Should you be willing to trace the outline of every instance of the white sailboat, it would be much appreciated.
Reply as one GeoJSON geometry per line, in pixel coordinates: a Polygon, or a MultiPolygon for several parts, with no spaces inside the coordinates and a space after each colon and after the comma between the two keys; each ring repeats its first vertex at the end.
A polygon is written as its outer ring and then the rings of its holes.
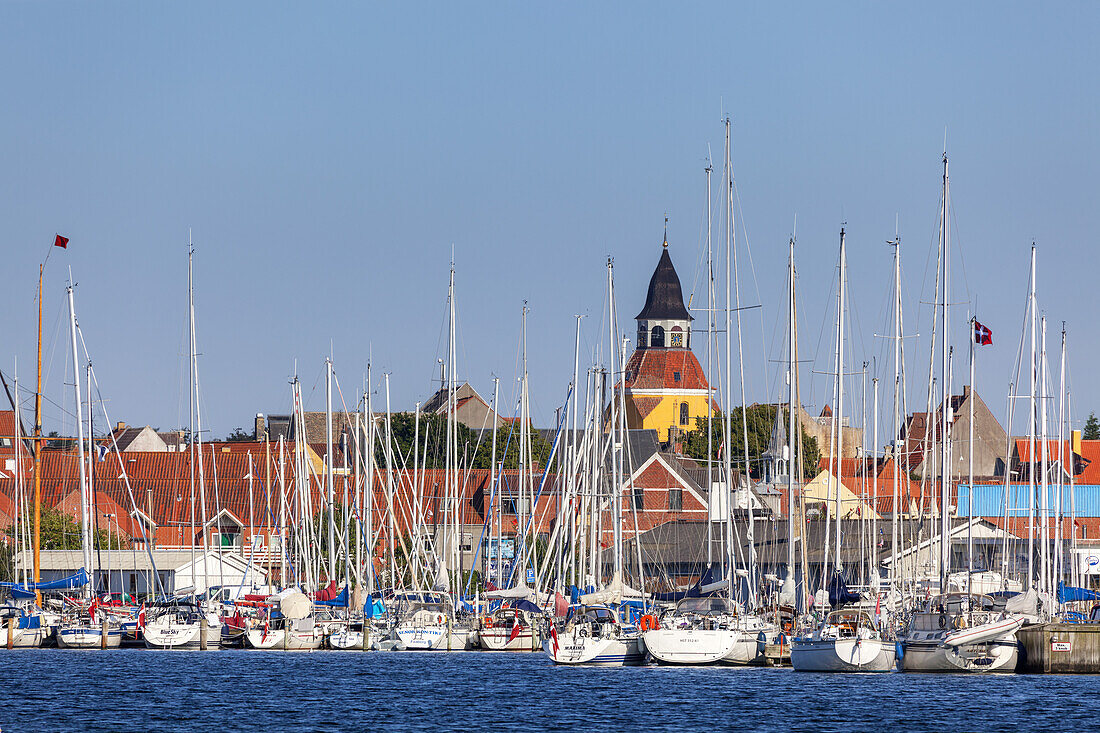
{"type": "MultiPolygon", "coordinates": [[[[582,606],[575,607],[564,623],[551,625],[549,634],[543,641],[543,649],[555,664],[618,666],[643,664],[646,657],[646,646],[638,627],[624,620],[619,610],[629,601],[645,601],[642,593],[629,587],[623,580],[622,506],[623,478],[623,451],[625,436],[625,389],[617,389],[617,406],[611,444],[611,517],[613,533],[613,575],[607,587],[581,597],[582,606]]],[[[618,341],[613,280],[613,263],[609,257],[607,265],[609,308],[609,325],[613,374],[621,374],[625,363],[625,341],[618,341]],[[618,351],[618,365],[614,362],[618,351]]]]}
{"type": "MultiPolygon", "coordinates": [[[[791,648],[791,664],[796,671],[835,672],[891,671],[896,663],[895,641],[885,638],[874,617],[865,610],[858,608],[831,610],[811,633],[794,639],[791,648]]],[[[835,454],[838,466],[842,455],[842,425],[844,402],[844,319],[846,307],[846,255],[845,232],[842,227],[840,235],[839,276],[834,383],[836,408],[833,417],[832,443],[836,448],[835,454]]],[[[841,491],[837,485],[835,497],[835,550],[834,581],[838,589],[844,589],[840,550],[841,491]]],[[[827,563],[822,576],[828,572],[827,563]]]]}
{"type": "Polygon", "coordinates": [[[74,301],[73,286],[71,282],[67,287],[69,308],[74,390],[75,412],[77,424],[77,446],[81,503],[81,538],[84,567],[88,570],[89,580],[83,591],[84,598],[90,601],[87,614],[80,612],[78,616],[63,620],[57,628],[58,645],[65,648],[117,648],[121,645],[122,632],[119,624],[97,608],[94,589],[94,570],[92,544],[91,498],[84,457],[84,430],[80,384],[77,330],[74,301]]]}

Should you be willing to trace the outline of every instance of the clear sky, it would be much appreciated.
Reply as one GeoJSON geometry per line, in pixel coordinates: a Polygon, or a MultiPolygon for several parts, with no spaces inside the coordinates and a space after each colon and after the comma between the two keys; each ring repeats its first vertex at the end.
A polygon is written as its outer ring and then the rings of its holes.
{"type": "MultiPolygon", "coordinates": [[[[113,419],[168,428],[186,423],[186,254],[189,227],[196,243],[196,309],[205,420],[215,437],[252,422],[253,414],[289,411],[289,380],[297,363],[309,409],[323,409],[323,361],[330,348],[346,399],[353,402],[371,353],[376,377],[390,371],[393,406],[403,410],[429,395],[445,345],[445,298],[452,246],[457,268],[460,376],[489,396],[494,373],[512,402],[522,302],[528,300],[530,372],[536,423],[548,425],[572,375],[574,314],[583,313],[586,355],[601,335],[606,256],[614,256],[621,318],[640,310],[668,214],[670,247],[686,291],[705,297],[699,266],[705,217],[704,165],[712,150],[718,207],[724,113],[732,119],[742,247],[748,243],[742,298],[765,306],[745,316],[748,399],[775,400],[780,383],[770,359],[781,359],[785,246],[797,215],[803,357],[817,359],[803,399],[819,410],[827,395],[822,371],[831,363],[832,295],[840,225],[848,223],[854,329],[849,361],[882,355],[894,224],[902,237],[907,314],[911,404],[922,404],[926,371],[931,291],[945,127],[951,164],[957,345],[964,354],[967,300],[994,332],[995,346],[981,352],[977,387],[1000,417],[1019,339],[1031,241],[1038,242],[1040,304],[1048,317],[1054,374],[1061,321],[1068,325],[1075,414],[1100,409],[1100,389],[1089,366],[1100,357],[1095,288],[1100,7],[1093,3],[630,3],[372,4],[11,2],[0,5],[0,161],[0,272],[0,366],[33,381],[36,272],[56,231],[72,239],[49,257],[45,302],[47,397],[69,406],[63,282],[73,268],[78,314],[113,419]]],[[[65,429],[61,407],[49,407],[46,429],[65,429]]],[[[961,358],[955,368],[957,392],[967,367],[961,358]]]]}

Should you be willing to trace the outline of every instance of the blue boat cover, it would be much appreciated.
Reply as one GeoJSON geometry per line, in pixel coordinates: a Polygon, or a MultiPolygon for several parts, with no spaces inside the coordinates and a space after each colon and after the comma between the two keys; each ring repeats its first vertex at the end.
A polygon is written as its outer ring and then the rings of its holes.
{"type": "Polygon", "coordinates": [[[523,599],[517,599],[511,604],[513,608],[519,610],[537,614],[542,614],[543,612],[539,606],[529,600],[523,599]]]}
{"type": "Polygon", "coordinates": [[[381,600],[374,599],[373,595],[368,595],[363,611],[366,618],[373,618],[377,616],[385,615],[386,609],[381,600]]]}
{"type": "Polygon", "coordinates": [[[1060,603],[1091,601],[1100,601],[1100,592],[1093,591],[1088,589],[1070,586],[1065,585],[1063,582],[1059,582],[1057,596],[1060,603]]]}
{"type": "Polygon", "coordinates": [[[15,592],[27,593],[36,590],[43,591],[66,590],[83,587],[88,584],[88,575],[84,568],[80,568],[74,575],[52,581],[35,583],[25,585],[7,582],[0,583],[0,588],[12,589],[12,596],[18,597],[15,592]]]}
{"type": "Polygon", "coordinates": [[[856,593],[849,591],[844,577],[841,573],[836,573],[827,585],[830,606],[836,607],[860,601],[860,596],[856,593]]]}

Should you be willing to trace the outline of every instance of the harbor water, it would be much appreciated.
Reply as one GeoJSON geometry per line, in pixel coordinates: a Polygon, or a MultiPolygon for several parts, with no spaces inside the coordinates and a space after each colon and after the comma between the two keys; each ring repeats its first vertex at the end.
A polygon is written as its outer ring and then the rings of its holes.
{"type": "Polygon", "coordinates": [[[1092,730],[1100,713],[1099,678],[1092,676],[880,674],[818,675],[777,668],[558,668],[542,654],[503,653],[263,652],[256,651],[152,652],[142,650],[78,651],[32,649],[0,652],[0,731],[348,730],[515,730],[539,731],[590,730],[765,730],[862,731],[929,730],[1092,730]]]}

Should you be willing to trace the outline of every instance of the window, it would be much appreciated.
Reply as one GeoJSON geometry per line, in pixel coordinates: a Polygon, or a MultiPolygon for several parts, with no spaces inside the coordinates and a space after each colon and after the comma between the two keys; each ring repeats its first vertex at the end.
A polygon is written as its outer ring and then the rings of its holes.
{"type": "Polygon", "coordinates": [[[674,378],[674,382],[678,383],[681,382],[681,372],[677,371],[678,372],[674,372],[673,376],[674,378]]]}
{"type": "Polygon", "coordinates": [[[689,425],[689,407],[687,403],[680,403],[680,425],[689,425]]]}
{"type": "Polygon", "coordinates": [[[637,339],[638,343],[637,346],[642,349],[646,348],[646,339],[647,331],[644,326],[638,328],[637,339]]]}
{"type": "Polygon", "coordinates": [[[508,499],[503,499],[503,510],[505,514],[512,515],[517,515],[517,499],[513,498],[508,499]]]}
{"type": "Polygon", "coordinates": [[[664,347],[665,343],[663,326],[654,326],[651,333],[651,341],[650,345],[653,347],[664,347]]]}
{"type": "Polygon", "coordinates": [[[682,489],[669,489],[668,494],[668,510],[671,512],[682,512],[682,497],[683,499],[682,489]]]}
{"type": "Polygon", "coordinates": [[[633,506],[635,510],[642,511],[644,510],[644,489],[637,487],[633,488],[633,506]]]}

